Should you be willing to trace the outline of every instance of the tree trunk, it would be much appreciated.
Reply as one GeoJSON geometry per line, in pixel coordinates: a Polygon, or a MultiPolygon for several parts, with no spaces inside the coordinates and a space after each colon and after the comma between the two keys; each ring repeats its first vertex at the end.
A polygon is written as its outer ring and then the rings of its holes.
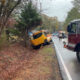
{"type": "Polygon", "coordinates": [[[13,0],[8,0],[6,4],[5,5],[2,3],[1,2],[0,9],[0,37],[3,30],[5,26],[6,28],[6,24],[8,20],[8,19],[15,8],[20,4],[21,0],[16,1],[16,2],[12,8],[10,8],[11,2],[13,0]]]}
{"type": "Polygon", "coordinates": [[[26,32],[25,30],[24,42],[25,47],[29,47],[30,45],[28,33],[28,28],[26,32]]]}

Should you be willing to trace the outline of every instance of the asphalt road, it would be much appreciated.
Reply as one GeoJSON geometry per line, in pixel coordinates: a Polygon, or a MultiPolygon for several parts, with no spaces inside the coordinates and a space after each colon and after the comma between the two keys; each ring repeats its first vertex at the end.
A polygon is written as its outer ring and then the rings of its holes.
{"type": "Polygon", "coordinates": [[[64,80],[80,80],[80,64],[77,60],[76,55],[76,53],[69,50],[63,47],[63,42],[58,39],[57,37],[53,37],[52,39],[54,43],[55,48],[57,55],[60,67],[61,72],[64,80]]]}

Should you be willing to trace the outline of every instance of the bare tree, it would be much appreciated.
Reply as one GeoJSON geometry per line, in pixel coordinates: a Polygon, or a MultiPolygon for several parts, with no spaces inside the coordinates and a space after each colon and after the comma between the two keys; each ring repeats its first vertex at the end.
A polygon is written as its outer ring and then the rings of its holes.
{"type": "Polygon", "coordinates": [[[0,35],[2,31],[2,30],[5,28],[6,24],[7,21],[13,11],[21,2],[21,0],[0,0],[0,35]]]}

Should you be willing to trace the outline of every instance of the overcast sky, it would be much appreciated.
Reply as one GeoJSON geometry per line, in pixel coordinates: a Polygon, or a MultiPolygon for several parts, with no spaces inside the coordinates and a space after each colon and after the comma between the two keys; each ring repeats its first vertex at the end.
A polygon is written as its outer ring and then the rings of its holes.
{"type": "Polygon", "coordinates": [[[71,2],[73,0],[37,0],[40,1],[42,4],[42,10],[45,10],[41,13],[44,13],[51,17],[57,16],[59,20],[60,21],[64,21],[67,15],[67,12],[70,11],[70,10],[73,6],[71,2]]]}

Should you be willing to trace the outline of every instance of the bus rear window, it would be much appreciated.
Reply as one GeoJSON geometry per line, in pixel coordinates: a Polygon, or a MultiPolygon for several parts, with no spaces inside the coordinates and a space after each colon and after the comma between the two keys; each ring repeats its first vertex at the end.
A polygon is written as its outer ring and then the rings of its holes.
{"type": "Polygon", "coordinates": [[[42,33],[38,33],[40,34],[33,35],[33,38],[36,39],[42,36],[42,33]]]}

